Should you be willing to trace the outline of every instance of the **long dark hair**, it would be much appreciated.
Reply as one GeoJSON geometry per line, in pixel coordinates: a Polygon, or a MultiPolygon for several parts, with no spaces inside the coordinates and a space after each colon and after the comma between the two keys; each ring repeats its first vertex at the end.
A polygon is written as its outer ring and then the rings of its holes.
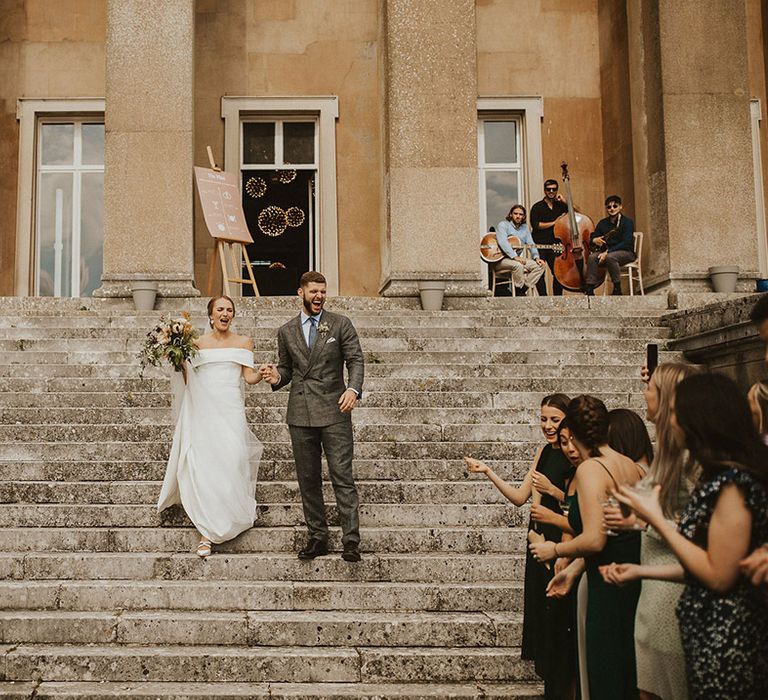
{"type": "Polygon", "coordinates": [[[554,393],[544,397],[541,402],[541,408],[548,407],[552,407],[558,409],[564,414],[567,412],[570,399],[568,396],[562,393],[554,393]]]}
{"type": "Polygon", "coordinates": [[[768,485],[768,448],[763,442],[754,424],[747,399],[731,379],[723,375],[712,373],[702,373],[687,377],[678,384],[675,396],[675,416],[691,458],[701,467],[701,481],[710,481],[726,469],[735,468],[750,472],[762,482],[768,485]]]}
{"type": "Polygon", "coordinates": [[[608,431],[608,443],[613,449],[637,462],[644,458],[649,466],[653,459],[653,447],[645,423],[637,413],[629,409],[620,408],[611,410],[608,415],[609,426],[608,431]]]}
{"type": "Polygon", "coordinates": [[[599,399],[590,395],[580,395],[571,400],[566,411],[566,416],[570,430],[575,439],[587,448],[591,457],[600,456],[599,447],[608,443],[608,412],[604,403],[599,399]]]}

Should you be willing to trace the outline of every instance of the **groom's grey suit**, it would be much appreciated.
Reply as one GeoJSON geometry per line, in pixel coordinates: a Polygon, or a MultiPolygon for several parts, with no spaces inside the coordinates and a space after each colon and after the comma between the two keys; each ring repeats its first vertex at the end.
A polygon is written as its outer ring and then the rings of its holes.
{"type": "Polygon", "coordinates": [[[310,351],[303,332],[300,315],[283,325],[278,332],[278,371],[281,379],[271,387],[274,391],[291,383],[286,420],[289,426],[298,481],[302,497],[305,520],[311,537],[326,543],[328,533],[322,489],[321,462],[321,447],[325,453],[334,490],[345,544],[359,544],[359,500],[352,473],[353,441],[351,414],[340,412],[338,400],[347,388],[353,388],[361,397],[364,374],[364,360],[356,329],[347,317],[322,310],[315,343],[310,351]],[[344,365],[347,369],[348,381],[344,382],[344,365]]]}

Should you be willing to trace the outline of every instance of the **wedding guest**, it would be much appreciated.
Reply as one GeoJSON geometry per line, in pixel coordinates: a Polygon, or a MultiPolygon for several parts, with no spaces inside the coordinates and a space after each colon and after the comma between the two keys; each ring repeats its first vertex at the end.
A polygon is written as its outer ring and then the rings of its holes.
{"type": "MultiPolygon", "coordinates": [[[[235,316],[235,304],[229,296],[210,298],[207,308],[211,330],[197,339],[198,352],[186,365],[183,385],[179,387],[180,401],[172,446],[157,507],[158,512],[180,502],[201,537],[196,552],[202,559],[211,556],[213,544],[229,540],[251,527],[257,516],[255,493],[256,480],[262,445],[251,432],[246,419],[243,383],[258,384],[262,377],[254,368],[252,338],[233,333],[231,326],[235,316]]],[[[175,372],[174,380],[181,380],[175,372]]]]}
{"type": "MultiPolygon", "coordinates": [[[[552,569],[537,562],[528,554],[526,559],[524,593],[524,614],[521,658],[534,661],[536,672],[544,681],[546,698],[572,698],[575,681],[575,661],[573,652],[572,599],[550,600],[546,598],[546,588],[552,576],[552,569]]],[[[574,469],[559,447],[558,427],[565,414],[569,399],[564,394],[554,394],[543,398],[540,409],[540,426],[546,443],[537,452],[532,466],[518,488],[505,481],[483,462],[468,457],[464,458],[469,472],[485,474],[494,484],[504,497],[518,507],[522,506],[530,499],[543,505],[557,514],[561,514],[560,504],[563,500],[566,482],[574,469]]],[[[531,520],[529,527],[529,539],[553,539],[559,542],[561,534],[557,527],[531,520]]]]}
{"type": "Polygon", "coordinates": [[[614,450],[632,459],[646,474],[653,459],[653,447],[645,423],[635,411],[624,408],[610,410],[608,417],[609,421],[608,436],[608,443],[614,450]]]}
{"type": "Polygon", "coordinates": [[[589,692],[592,700],[620,700],[637,698],[633,634],[634,616],[639,590],[638,584],[618,588],[605,583],[599,572],[599,566],[614,561],[638,563],[639,559],[639,538],[637,532],[625,532],[609,538],[603,528],[603,504],[614,489],[623,485],[633,485],[640,477],[639,469],[631,460],[608,446],[608,410],[597,397],[582,395],[570,401],[566,415],[574,443],[583,460],[576,471],[575,484],[576,497],[569,509],[568,519],[575,535],[571,541],[534,543],[529,546],[536,560],[546,562],[558,557],[576,558],[583,557],[587,574],[588,596],[586,623],[586,640],[589,692]]]}
{"type": "MultiPolygon", "coordinates": [[[[635,644],[638,688],[642,700],[686,700],[688,696],[683,648],[675,615],[675,608],[683,588],[680,583],[648,580],[643,582],[635,619],[635,644]]],[[[671,425],[676,387],[683,379],[696,371],[694,367],[680,363],[664,363],[658,366],[646,384],[644,392],[648,419],[656,426],[656,454],[647,477],[639,484],[637,488],[651,488],[653,484],[660,484],[660,501],[667,522],[674,528],[688,500],[694,476],[684,450],[675,439],[671,425]]],[[[641,566],[663,566],[676,563],[676,557],[653,527],[643,531],[641,538],[641,566]]],[[[620,572],[631,565],[612,564],[603,570],[604,579],[610,583],[621,583],[620,572]]],[[[613,518],[606,516],[606,525],[613,529],[633,526],[637,519],[624,519],[617,508],[613,518]]]]}
{"type": "Polygon", "coordinates": [[[671,565],[631,567],[622,577],[623,582],[643,578],[686,582],[676,608],[686,661],[690,697],[694,700],[733,698],[757,700],[768,697],[768,603],[765,593],[741,576],[741,559],[768,540],[768,451],[753,424],[747,400],[732,380],[716,373],[689,376],[678,384],[670,423],[678,441],[689,451],[690,459],[700,468],[698,482],[676,528],[667,520],[660,498],[661,484],[649,492],[620,488],[618,497],[659,533],[680,562],[671,565]]]}
{"type": "Polygon", "coordinates": [[[749,404],[755,425],[764,443],[768,444],[768,381],[762,380],[752,385],[748,393],[749,404]]]}

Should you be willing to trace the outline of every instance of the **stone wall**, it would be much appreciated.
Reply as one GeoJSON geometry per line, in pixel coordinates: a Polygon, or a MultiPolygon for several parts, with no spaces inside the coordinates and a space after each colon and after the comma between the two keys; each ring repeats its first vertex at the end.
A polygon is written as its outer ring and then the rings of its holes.
{"type": "Polygon", "coordinates": [[[17,99],[24,98],[100,97],[104,95],[106,8],[105,0],[3,0],[0,4],[0,163],[4,166],[0,170],[0,295],[14,295],[19,137],[19,126],[16,116],[17,99]]]}

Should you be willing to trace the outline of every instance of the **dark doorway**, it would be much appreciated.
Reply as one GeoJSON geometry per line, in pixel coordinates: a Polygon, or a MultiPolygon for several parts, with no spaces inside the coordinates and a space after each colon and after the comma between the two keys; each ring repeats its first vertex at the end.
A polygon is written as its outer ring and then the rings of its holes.
{"type": "MultiPolygon", "coordinates": [[[[272,170],[242,170],[242,192],[245,217],[254,243],[248,246],[248,256],[252,262],[260,294],[266,296],[295,295],[301,275],[310,269],[311,262],[314,258],[314,216],[315,171],[286,169],[272,170]]],[[[248,286],[243,286],[243,295],[253,295],[252,289],[248,286]]]]}

